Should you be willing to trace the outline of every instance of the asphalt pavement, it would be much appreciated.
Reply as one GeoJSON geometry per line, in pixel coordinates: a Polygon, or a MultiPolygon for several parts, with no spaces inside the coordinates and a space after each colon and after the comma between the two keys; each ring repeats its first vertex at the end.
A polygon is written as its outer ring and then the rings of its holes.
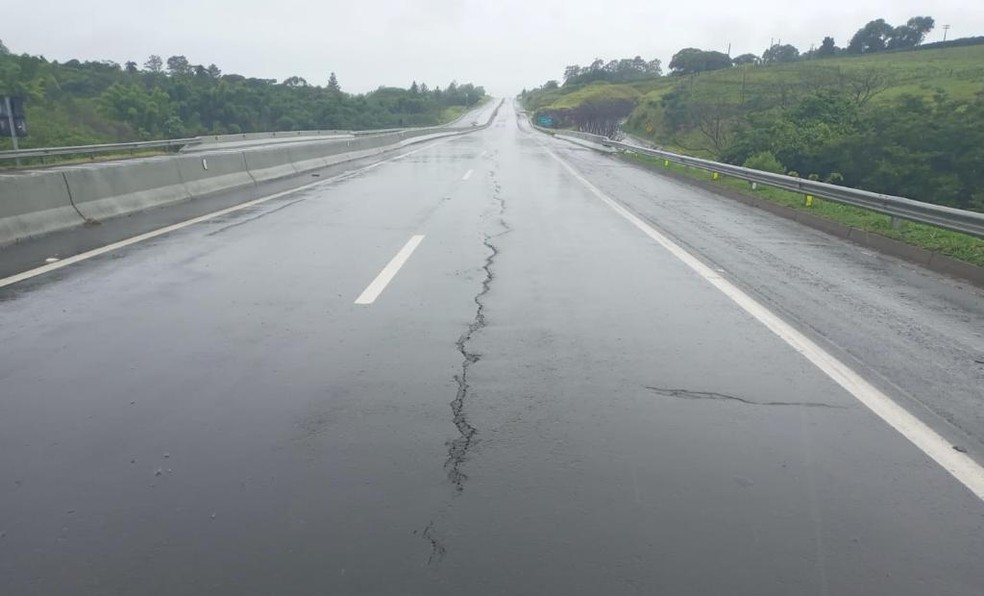
{"type": "MultiPolygon", "coordinates": [[[[832,377],[823,363],[736,302],[736,287],[909,412],[955,454],[980,463],[984,439],[984,293],[964,285],[580,147],[530,131],[507,102],[490,128],[355,165],[310,187],[129,245],[0,289],[0,594],[517,594],[980,595],[984,588],[984,503],[967,484],[832,377]]],[[[52,250],[43,240],[15,249],[20,270],[52,250]]],[[[108,232],[78,229],[58,250],[82,250],[80,235],[108,232]]]]}

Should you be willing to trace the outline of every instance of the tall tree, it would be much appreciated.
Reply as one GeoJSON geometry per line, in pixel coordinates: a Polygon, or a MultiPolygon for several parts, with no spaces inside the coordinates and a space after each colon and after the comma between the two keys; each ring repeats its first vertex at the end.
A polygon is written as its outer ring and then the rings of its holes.
{"type": "Polygon", "coordinates": [[[701,49],[691,47],[682,49],[672,56],[669,67],[675,74],[689,74],[697,71],[700,57],[703,53],[701,49]]]}
{"type": "Polygon", "coordinates": [[[903,49],[915,47],[924,41],[926,35],[935,27],[935,20],[931,17],[913,17],[904,25],[895,28],[887,45],[888,49],[903,49]]]}
{"type": "Polygon", "coordinates": [[[823,40],[815,55],[819,58],[833,57],[837,52],[838,48],[837,48],[833,37],[827,36],[823,40]]]}
{"type": "Polygon", "coordinates": [[[799,50],[793,46],[788,44],[778,45],[774,45],[763,53],[762,62],[767,64],[774,63],[786,63],[795,61],[799,58],[800,54],[799,50]]]}
{"type": "Polygon", "coordinates": [[[341,88],[339,84],[335,73],[331,71],[327,87],[328,90],[334,93],[341,93],[341,88]]]}
{"type": "Polygon", "coordinates": [[[750,65],[758,64],[760,62],[760,58],[754,54],[746,53],[735,57],[732,61],[735,66],[750,65]]]}
{"type": "Polygon", "coordinates": [[[282,84],[288,87],[309,87],[308,82],[303,77],[295,76],[291,76],[284,80],[282,84]]]}
{"type": "Polygon", "coordinates": [[[191,66],[187,58],[181,55],[175,55],[177,56],[172,56],[167,59],[167,68],[171,75],[178,75],[187,74],[191,72],[191,66]]]}
{"type": "Polygon", "coordinates": [[[878,19],[869,22],[865,26],[858,30],[852,38],[847,48],[847,52],[853,54],[864,54],[886,50],[888,42],[894,34],[895,29],[883,19],[878,19]]]}
{"type": "Polygon", "coordinates": [[[163,68],[163,62],[162,58],[158,55],[151,55],[147,60],[144,65],[145,69],[149,72],[154,73],[158,73],[162,72],[163,68]]]}
{"type": "Polygon", "coordinates": [[[730,57],[721,52],[701,50],[697,48],[685,48],[676,53],[672,58],[669,67],[675,74],[691,74],[700,72],[717,70],[732,67],[732,61],[730,57]]]}

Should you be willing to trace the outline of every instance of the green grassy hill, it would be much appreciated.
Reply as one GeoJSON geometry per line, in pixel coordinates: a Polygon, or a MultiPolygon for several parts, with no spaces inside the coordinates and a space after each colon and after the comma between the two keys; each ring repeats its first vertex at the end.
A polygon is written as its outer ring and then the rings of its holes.
{"type": "MultiPolygon", "coordinates": [[[[984,210],[984,44],[969,38],[964,46],[879,53],[863,56],[805,60],[781,64],[741,66],[683,76],[673,75],[621,84],[599,83],[538,89],[522,96],[527,108],[539,113],[601,113],[603,102],[632,99],[634,106],[624,111],[622,129],[673,151],[754,167],[785,172],[961,208],[984,210]],[[590,103],[591,110],[578,109],[590,103]]],[[[557,121],[587,129],[580,121],[561,118],[557,121]]]]}
{"type": "Polygon", "coordinates": [[[854,97],[865,105],[885,104],[907,95],[929,98],[941,92],[955,100],[971,100],[984,90],[984,45],[966,47],[876,54],[860,57],[845,57],[780,64],[745,66],[682,77],[665,77],[652,83],[625,126],[626,130],[668,146],[712,157],[720,157],[720,151],[699,130],[667,126],[663,98],[674,91],[686,95],[688,102],[728,112],[730,121],[735,121],[750,113],[774,107],[789,107],[806,96],[821,90],[839,91],[854,97]]]}
{"type": "Polygon", "coordinates": [[[714,155],[714,147],[693,130],[669,130],[665,124],[663,98],[674,91],[687,93],[689,102],[730,107],[732,119],[765,108],[792,105],[804,96],[824,89],[841,91],[857,96],[866,104],[882,104],[906,95],[930,97],[942,91],[952,99],[970,100],[984,91],[984,45],[900,52],[884,52],[867,56],[843,57],[767,65],[752,65],[685,76],[668,76],[625,84],[597,83],[583,87],[543,89],[530,93],[526,101],[527,109],[545,111],[576,108],[586,102],[604,101],[613,98],[631,98],[637,100],[637,106],[626,124],[626,130],[669,146],[714,155]]]}

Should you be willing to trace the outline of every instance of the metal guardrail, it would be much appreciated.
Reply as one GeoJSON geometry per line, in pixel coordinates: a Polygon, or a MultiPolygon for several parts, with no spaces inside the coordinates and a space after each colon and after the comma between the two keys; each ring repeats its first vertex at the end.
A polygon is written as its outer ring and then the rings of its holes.
{"type": "MultiPolygon", "coordinates": [[[[29,149],[0,151],[0,160],[15,160],[65,155],[81,155],[154,149],[180,148],[185,146],[238,140],[251,140],[259,138],[314,138],[327,135],[338,135],[367,136],[400,132],[407,130],[417,130],[418,128],[394,128],[357,131],[289,131],[265,133],[247,133],[235,135],[212,135],[203,137],[135,142],[62,147],[34,148],[29,149]]],[[[422,129],[445,129],[452,126],[462,119],[475,108],[473,107],[453,121],[442,125],[427,127],[418,127],[422,129]]]]}
{"type": "Polygon", "coordinates": [[[193,138],[177,139],[122,143],[61,147],[24,149],[15,151],[0,151],[0,159],[42,158],[50,156],[91,154],[121,151],[131,151],[149,149],[181,147],[199,142],[193,138]]]}
{"type": "Polygon", "coordinates": [[[612,140],[606,137],[573,131],[546,129],[531,123],[534,128],[551,135],[569,136],[616,149],[660,158],[668,162],[704,170],[759,184],[804,194],[838,203],[857,207],[888,215],[894,218],[930,225],[984,239],[984,213],[958,209],[897,196],[883,194],[816,181],[778,174],[687,156],[612,140]]]}
{"type": "Polygon", "coordinates": [[[212,135],[199,136],[194,139],[195,144],[213,144],[271,139],[286,139],[328,137],[352,135],[352,131],[338,130],[307,130],[305,131],[281,131],[212,135]]]}

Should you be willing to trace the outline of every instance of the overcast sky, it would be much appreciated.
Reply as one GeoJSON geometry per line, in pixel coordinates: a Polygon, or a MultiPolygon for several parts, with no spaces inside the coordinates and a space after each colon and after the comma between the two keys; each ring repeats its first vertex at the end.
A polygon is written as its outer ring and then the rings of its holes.
{"type": "Polygon", "coordinates": [[[596,56],[606,59],[638,56],[663,59],[664,70],[674,52],[686,46],[727,51],[730,42],[733,56],[748,52],[760,55],[774,37],[805,51],[829,34],[842,46],[867,21],[881,17],[894,25],[920,14],[935,17],[938,27],[927,40],[940,40],[944,23],[953,25],[948,38],[984,35],[984,10],[972,0],[831,0],[805,3],[777,0],[659,2],[655,0],[345,0],[173,0],[153,3],[119,0],[12,0],[5,2],[0,38],[15,53],[41,54],[51,60],[134,60],[142,65],[150,54],[186,56],[193,64],[217,64],[224,72],[282,80],[294,74],[322,86],[334,70],[344,91],[363,92],[384,85],[407,87],[414,80],[443,87],[452,79],[484,85],[492,94],[509,97],[525,87],[534,87],[551,78],[561,78],[565,65],[590,63],[596,56]]]}

